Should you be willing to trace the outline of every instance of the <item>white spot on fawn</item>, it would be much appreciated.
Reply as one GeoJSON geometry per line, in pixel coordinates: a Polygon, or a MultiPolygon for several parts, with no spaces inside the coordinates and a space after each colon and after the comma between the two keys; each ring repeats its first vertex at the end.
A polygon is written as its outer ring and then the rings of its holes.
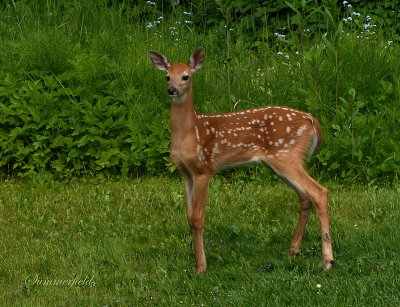
{"type": "Polygon", "coordinates": [[[301,136],[303,134],[307,127],[306,125],[302,125],[297,131],[297,136],[301,136]]]}
{"type": "Polygon", "coordinates": [[[289,133],[290,133],[291,129],[288,125],[286,128],[286,132],[289,133]]]}
{"type": "Polygon", "coordinates": [[[286,115],[289,121],[292,121],[293,120],[291,116],[292,115],[287,113],[286,115]]]}
{"type": "Polygon", "coordinates": [[[215,143],[212,149],[211,158],[210,156],[211,160],[212,161],[213,161],[216,155],[217,155],[221,153],[221,151],[218,146],[218,143],[215,143]]]}
{"type": "Polygon", "coordinates": [[[203,148],[199,145],[197,145],[197,152],[198,158],[200,161],[204,161],[204,155],[203,148]]]}
{"type": "Polygon", "coordinates": [[[282,149],[277,151],[279,152],[277,153],[289,153],[289,151],[287,150],[282,149]]]}
{"type": "Polygon", "coordinates": [[[195,130],[196,136],[198,143],[200,140],[200,138],[197,126],[195,126],[195,130]]]}

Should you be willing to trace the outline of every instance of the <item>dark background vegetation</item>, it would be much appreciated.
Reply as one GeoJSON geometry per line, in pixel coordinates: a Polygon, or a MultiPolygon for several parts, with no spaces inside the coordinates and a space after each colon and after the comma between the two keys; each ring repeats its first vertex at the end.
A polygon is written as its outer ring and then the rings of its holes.
{"type": "MultiPolygon", "coordinates": [[[[193,50],[202,45],[206,50],[207,64],[195,79],[197,110],[205,112],[223,112],[265,105],[288,105],[313,113],[322,123],[325,138],[322,147],[309,164],[312,172],[324,180],[368,182],[390,182],[399,178],[400,59],[399,42],[400,15],[397,1],[266,1],[108,1],[62,1],[2,1],[0,6],[0,168],[2,176],[20,177],[41,174],[58,179],[93,178],[165,174],[176,171],[169,158],[169,129],[168,122],[169,100],[165,92],[164,76],[155,70],[148,58],[148,51],[152,49],[161,51],[174,61],[186,61],[193,50]]],[[[245,177],[265,171],[256,166],[238,171],[245,177]]]]}

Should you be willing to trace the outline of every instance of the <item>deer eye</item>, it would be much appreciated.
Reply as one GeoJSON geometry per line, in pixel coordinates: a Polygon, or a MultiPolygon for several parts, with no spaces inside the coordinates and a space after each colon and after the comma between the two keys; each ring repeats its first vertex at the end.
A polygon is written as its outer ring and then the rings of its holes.
{"type": "Polygon", "coordinates": [[[189,80],[189,75],[184,75],[183,77],[182,75],[182,80],[185,81],[189,80]]]}
{"type": "Polygon", "coordinates": [[[166,76],[166,80],[169,81],[170,81],[170,76],[166,76]]]}

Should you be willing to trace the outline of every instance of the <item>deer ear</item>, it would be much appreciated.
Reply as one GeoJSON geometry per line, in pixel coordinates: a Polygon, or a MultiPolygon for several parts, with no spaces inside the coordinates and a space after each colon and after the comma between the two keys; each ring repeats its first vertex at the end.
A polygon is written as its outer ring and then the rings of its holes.
{"type": "Polygon", "coordinates": [[[150,51],[149,54],[153,63],[156,67],[158,69],[162,71],[167,71],[170,66],[170,65],[166,57],[162,54],[155,51],[150,51]]]}
{"type": "Polygon", "coordinates": [[[190,58],[189,65],[195,71],[199,69],[203,66],[204,62],[204,50],[203,48],[199,48],[192,54],[190,58]]]}

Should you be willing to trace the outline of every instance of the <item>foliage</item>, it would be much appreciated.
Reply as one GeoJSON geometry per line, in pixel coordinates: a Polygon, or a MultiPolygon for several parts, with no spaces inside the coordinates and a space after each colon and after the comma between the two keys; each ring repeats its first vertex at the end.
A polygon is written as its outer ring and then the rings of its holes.
{"type": "MultiPolygon", "coordinates": [[[[66,17],[61,12],[59,17],[47,14],[36,22],[41,23],[38,31],[31,32],[26,28],[22,28],[18,38],[13,37],[6,41],[7,47],[3,50],[14,63],[4,61],[2,78],[0,82],[1,126],[0,143],[1,167],[5,173],[23,175],[41,172],[51,172],[59,179],[69,179],[75,176],[97,176],[159,173],[163,166],[170,165],[164,159],[169,149],[168,126],[165,118],[155,122],[146,119],[157,113],[157,108],[146,115],[148,107],[138,103],[143,96],[140,73],[132,69],[141,63],[122,51],[133,51],[126,45],[132,37],[123,37],[118,33],[113,33],[108,29],[104,29],[97,19],[92,23],[85,23],[85,29],[75,28],[73,22],[56,27],[49,26],[49,19],[55,17],[55,23],[66,17]],[[124,66],[128,62],[132,63],[131,67],[124,66]],[[49,32],[40,28],[50,28],[49,32]]],[[[22,2],[17,4],[14,11],[10,6],[7,12],[14,13],[9,19],[20,19],[19,13],[32,8],[22,2]]],[[[84,7],[79,7],[71,13],[81,10],[82,15],[88,12],[84,7]]],[[[80,24],[79,20],[85,16],[77,16],[76,27],[80,24]]],[[[26,27],[34,20],[25,20],[26,27]]],[[[14,35],[12,26],[7,34],[14,35]]],[[[107,13],[104,9],[99,8],[99,12],[107,13]]],[[[31,18],[35,18],[34,12],[30,12],[31,18]]],[[[121,25],[115,21],[117,27],[121,25]]]]}
{"type": "MultiPolygon", "coordinates": [[[[7,75],[1,83],[1,96],[8,98],[1,105],[1,112],[2,130],[0,142],[2,150],[1,167],[10,167],[23,173],[39,172],[45,170],[54,172],[57,177],[62,178],[92,174],[97,174],[103,170],[115,175],[121,174],[125,177],[129,172],[142,173],[145,167],[150,174],[159,171],[157,165],[152,164],[162,159],[169,149],[167,126],[147,124],[145,129],[139,130],[132,113],[131,107],[120,97],[111,94],[116,88],[108,88],[107,96],[100,94],[88,93],[85,88],[80,86],[72,89],[64,84],[68,84],[70,80],[61,80],[51,75],[37,80],[29,80],[13,79],[12,75],[7,75]],[[148,163],[141,165],[146,161],[149,156],[148,163]],[[147,136],[143,133],[147,130],[147,136]]],[[[129,95],[135,95],[137,91],[131,89],[129,95]]],[[[117,86],[111,81],[107,86],[117,86]]]]}
{"type": "Polygon", "coordinates": [[[169,157],[168,100],[160,73],[153,68],[148,58],[149,49],[162,50],[172,61],[185,60],[198,45],[206,48],[207,64],[195,78],[196,109],[205,112],[223,112],[271,104],[288,105],[313,113],[322,123],[325,140],[318,154],[311,161],[312,171],[324,179],[371,181],[399,177],[399,134],[393,133],[399,125],[400,73],[397,23],[398,17],[392,1],[380,2],[352,1],[352,8],[342,1],[288,1],[284,2],[250,1],[186,1],[179,4],[174,1],[45,1],[20,1],[4,1],[0,13],[0,167],[2,175],[24,176],[36,173],[49,173],[60,179],[93,176],[131,176],[168,173],[175,170],[169,157]]]}
{"type": "MultiPolygon", "coordinates": [[[[317,37],[324,33],[335,30],[335,24],[331,24],[330,20],[336,23],[343,18],[354,17],[360,14],[364,17],[368,15],[384,27],[388,38],[399,40],[399,27],[400,17],[397,7],[397,1],[379,1],[375,2],[359,0],[349,1],[323,0],[325,1],[305,0],[277,1],[268,1],[260,0],[256,1],[242,0],[235,1],[207,0],[191,1],[185,6],[193,8],[194,15],[193,20],[203,32],[208,32],[217,29],[221,31],[230,31],[233,40],[241,40],[241,36],[246,35],[254,48],[266,43],[271,44],[276,33],[285,34],[293,40],[297,35],[301,41],[307,36],[317,37]]],[[[291,46],[299,46],[299,42],[291,46]]]]}
{"type": "Polygon", "coordinates": [[[355,0],[351,1],[355,7],[362,7],[363,11],[367,13],[374,18],[381,27],[384,28],[388,36],[392,36],[394,40],[400,41],[400,31],[399,33],[400,25],[400,13],[398,9],[398,1],[394,0],[376,1],[359,0],[355,0]]]}

